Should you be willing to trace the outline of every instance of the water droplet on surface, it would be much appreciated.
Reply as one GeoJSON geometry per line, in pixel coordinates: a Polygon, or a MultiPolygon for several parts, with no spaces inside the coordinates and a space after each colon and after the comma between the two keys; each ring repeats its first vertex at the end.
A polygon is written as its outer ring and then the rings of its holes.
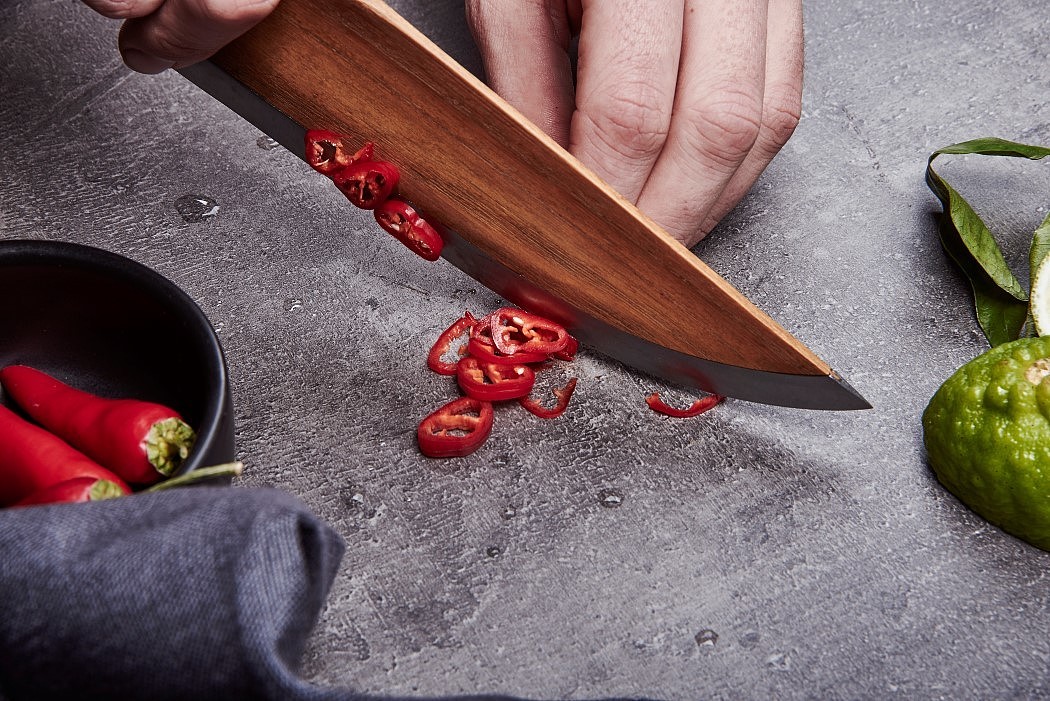
{"type": "Polygon", "coordinates": [[[268,136],[264,135],[258,138],[256,142],[258,147],[264,150],[274,150],[280,147],[280,143],[268,136]]]}
{"type": "Polygon", "coordinates": [[[486,551],[486,555],[490,558],[498,558],[502,553],[502,549],[498,546],[490,546],[486,551]]]}
{"type": "Polygon", "coordinates": [[[598,501],[601,506],[607,508],[618,508],[623,502],[624,498],[622,493],[617,490],[611,489],[603,489],[598,492],[598,501]]]}
{"type": "Polygon", "coordinates": [[[517,509],[512,505],[508,505],[502,510],[501,515],[502,520],[509,520],[513,518],[517,515],[517,509]]]}
{"type": "Polygon", "coordinates": [[[766,661],[767,667],[773,671],[786,671],[790,669],[790,660],[788,655],[784,653],[776,653],[769,656],[766,661]]]}
{"type": "Polygon", "coordinates": [[[366,504],[365,495],[365,490],[361,485],[352,484],[339,489],[339,498],[349,514],[352,514],[365,519],[370,519],[376,516],[377,512],[375,507],[366,504]]]}
{"type": "Polygon", "coordinates": [[[296,298],[286,298],[283,303],[283,309],[290,312],[293,311],[297,311],[303,308],[303,300],[296,298]]]}
{"type": "Polygon", "coordinates": [[[176,210],[185,222],[194,223],[200,222],[213,217],[218,213],[219,207],[216,201],[209,197],[201,195],[183,195],[175,200],[175,206],[176,210]]]}
{"type": "Polygon", "coordinates": [[[710,629],[703,629],[695,635],[695,640],[698,646],[703,647],[713,647],[716,643],[719,637],[717,633],[710,629]]]}

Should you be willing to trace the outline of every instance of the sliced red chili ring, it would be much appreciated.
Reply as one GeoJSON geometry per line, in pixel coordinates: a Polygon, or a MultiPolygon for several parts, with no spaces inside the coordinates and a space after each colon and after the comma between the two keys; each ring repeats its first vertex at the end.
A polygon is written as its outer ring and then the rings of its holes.
{"type": "Polygon", "coordinates": [[[722,401],[724,397],[715,393],[698,399],[685,409],[676,408],[665,403],[660,397],[658,392],[654,392],[646,398],[647,405],[654,411],[675,418],[689,418],[697,416],[707,411],[722,401]]]}
{"type": "Polygon", "coordinates": [[[451,350],[452,345],[457,339],[465,334],[469,334],[477,323],[477,319],[467,310],[463,316],[442,332],[428,353],[427,364],[430,369],[441,375],[452,376],[457,374],[457,362],[449,362],[444,360],[444,356],[451,350]]]}
{"type": "Polygon", "coordinates": [[[564,387],[552,389],[557,401],[554,406],[550,407],[545,406],[537,399],[531,395],[519,399],[521,406],[533,414],[544,419],[553,419],[563,414],[568,405],[577,383],[577,378],[571,378],[564,387]]]}
{"type": "Polygon", "coordinates": [[[467,356],[457,363],[457,380],[460,387],[466,395],[484,401],[503,401],[527,396],[534,385],[535,373],[527,364],[516,364],[492,363],[481,361],[477,357],[467,356]]]}
{"type": "Polygon", "coordinates": [[[571,335],[567,334],[567,341],[565,347],[561,350],[554,352],[551,356],[564,361],[572,361],[578,351],[579,343],[577,339],[571,335]]]}
{"type": "Polygon", "coordinates": [[[306,160],[312,168],[327,175],[346,167],[356,161],[363,160],[372,160],[374,156],[374,146],[373,142],[368,142],[360,149],[355,152],[350,151],[341,135],[327,130],[311,129],[306,132],[305,141],[306,160]]]}
{"type": "Polygon", "coordinates": [[[424,418],[417,429],[417,440],[421,452],[428,457],[437,458],[466,456],[478,449],[490,435],[493,423],[493,408],[491,403],[470,397],[460,397],[442,406],[424,418]]]}
{"type": "Polygon", "coordinates": [[[492,338],[495,346],[503,354],[513,355],[520,351],[553,354],[563,350],[568,342],[568,333],[560,324],[536,315],[511,307],[504,307],[489,315],[492,338]]]}
{"type": "MultiPolygon", "coordinates": [[[[511,356],[504,355],[499,352],[491,341],[491,335],[476,334],[472,333],[468,345],[468,353],[485,362],[507,364],[530,363],[538,363],[545,362],[549,356],[543,353],[525,352],[518,352],[511,356]]],[[[485,328],[480,320],[474,327],[475,331],[485,328]]]]}
{"type": "Polygon", "coordinates": [[[397,198],[389,198],[374,207],[374,216],[381,227],[421,257],[429,261],[434,261],[439,258],[444,244],[442,237],[429,223],[425,221],[411,205],[397,198]]]}
{"type": "Polygon", "coordinates": [[[355,206],[368,210],[373,209],[391,196],[396,189],[399,179],[399,171],[395,165],[387,161],[360,160],[336,171],[331,175],[333,182],[355,206]]]}

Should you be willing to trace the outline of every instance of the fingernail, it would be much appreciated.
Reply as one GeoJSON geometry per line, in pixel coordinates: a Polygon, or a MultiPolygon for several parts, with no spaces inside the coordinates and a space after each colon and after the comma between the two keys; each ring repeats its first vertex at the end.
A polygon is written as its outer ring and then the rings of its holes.
{"type": "Polygon", "coordinates": [[[174,66],[174,62],[157,57],[136,49],[125,49],[123,53],[123,59],[125,64],[130,68],[135,71],[146,74],[157,74],[174,66]]]}

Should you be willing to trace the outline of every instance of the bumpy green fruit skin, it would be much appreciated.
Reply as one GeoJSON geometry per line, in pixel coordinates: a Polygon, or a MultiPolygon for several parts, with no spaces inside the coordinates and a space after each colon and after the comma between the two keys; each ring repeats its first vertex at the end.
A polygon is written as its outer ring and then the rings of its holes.
{"type": "Polygon", "coordinates": [[[993,524],[1039,548],[1050,551],[1050,378],[1050,337],[1022,339],[993,348],[959,368],[935,393],[922,415],[924,441],[930,466],[941,483],[967,506],[993,524]]]}

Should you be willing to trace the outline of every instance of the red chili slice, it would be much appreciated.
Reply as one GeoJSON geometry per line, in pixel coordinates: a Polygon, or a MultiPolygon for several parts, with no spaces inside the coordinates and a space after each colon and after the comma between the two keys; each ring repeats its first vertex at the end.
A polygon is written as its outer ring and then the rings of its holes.
{"type": "Polygon", "coordinates": [[[558,388],[552,390],[557,400],[555,405],[551,407],[546,407],[531,395],[520,399],[521,406],[533,414],[544,419],[551,419],[556,418],[565,412],[577,383],[577,378],[572,378],[564,387],[558,388]]]}
{"type": "Polygon", "coordinates": [[[707,411],[722,401],[725,397],[715,394],[709,395],[696,400],[689,408],[681,409],[666,404],[659,396],[657,391],[646,397],[646,404],[654,411],[675,418],[689,418],[697,416],[707,411]]]}
{"type": "Polygon", "coordinates": [[[501,401],[520,398],[528,395],[534,385],[535,373],[529,366],[521,364],[486,363],[475,357],[468,356],[459,361],[457,367],[457,380],[460,387],[467,396],[484,401],[501,401]]]}
{"type": "Polygon", "coordinates": [[[432,458],[459,457],[471,454],[481,446],[491,433],[494,415],[491,403],[470,397],[460,397],[442,406],[424,418],[419,425],[417,432],[417,439],[420,451],[425,455],[432,458]]]}
{"type": "Polygon", "coordinates": [[[469,334],[477,323],[477,319],[467,310],[463,316],[442,332],[428,353],[427,364],[430,369],[441,375],[452,376],[457,374],[457,362],[446,362],[443,357],[451,350],[452,345],[457,339],[465,334],[469,334]]]}
{"type": "Polygon", "coordinates": [[[503,307],[490,315],[491,334],[495,347],[504,354],[513,355],[521,351],[543,353],[549,355],[565,350],[569,336],[564,327],[548,319],[510,307],[503,307]]]}
{"type": "Polygon", "coordinates": [[[554,352],[551,356],[564,361],[572,361],[578,351],[579,343],[575,337],[567,334],[567,340],[566,345],[562,350],[554,352]]]}
{"type": "Polygon", "coordinates": [[[395,198],[389,198],[374,207],[374,215],[380,226],[425,260],[434,261],[440,257],[444,242],[439,233],[406,202],[395,198]]]}
{"type": "Polygon", "coordinates": [[[364,160],[372,160],[374,156],[374,146],[373,142],[368,142],[359,150],[352,152],[347,146],[342,136],[330,131],[318,129],[314,129],[306,131],[305,142],[305,149],[306,159],[310,166],[319,172],[328,175],[357,161],[364,160]]]}
{"type": "Polygon", "coordinates": [[[393,194],[399,181],[399,171],[395,165],[387,161],[359,160],[334,172],[331,176],[334,183],[355,206],[371,211],[393,194]]]}
{"type": "Polygon", "coordinates": [[[535,352],[520,351],[510,356],[500,353],[496,348],[492,340],[490,327],[483,318],[477,322],[472,331],[468,346],[468,353],[485,362],[506,364],[529,363],[539,363],[544,362],[549,358],[548,354],[535,352]]]}

